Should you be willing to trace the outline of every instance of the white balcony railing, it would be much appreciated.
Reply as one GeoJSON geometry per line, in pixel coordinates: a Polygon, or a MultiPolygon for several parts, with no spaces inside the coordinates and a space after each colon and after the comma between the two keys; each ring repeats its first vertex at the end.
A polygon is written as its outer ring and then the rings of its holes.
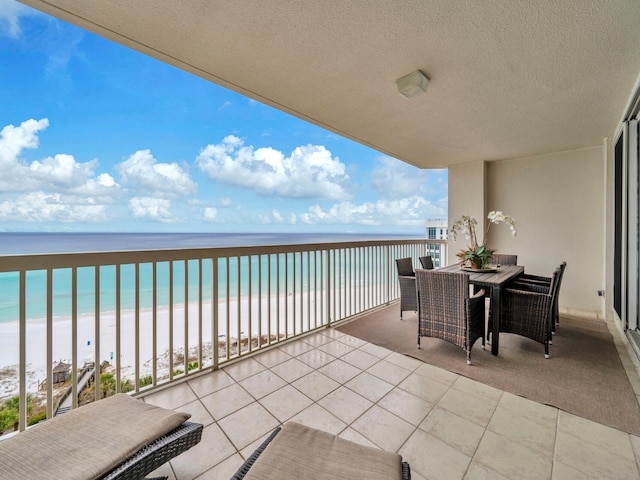
{"type": "Polygon", "coordinates": [[[418,267],[418,256],[431,254],[437,267],[446,262],[446,242],[438,240],[372,241],[271,246],[2,256],[0,262],[0,306],[4,319],[16,319],[1,326],[5,349],[13,349],[14,369],[2,364],[5,376],[15,372],[19,407],[17,429],[24,430],[28,424],[27,403],[42,397],[47,419],[55,415],[62,400],[66,397],[70,408],[78,406],[78,396],[84,385],[80,372],[87,372],[97,398],[112,391],[148,391],[228,362],[281,342],[331,325],[395,300],[399,295],[394,259],[411,256],[418,267]],[[52,376],[57,362],[70,364],[71,379],[59,387],[52,376]],[[39,368],[44,378],[32,379],[28,375],[39,368]],[[15,341],[5,341],[14,327],[15,341]],[[89,369],[94,364],[103,368],[89,369]]]}

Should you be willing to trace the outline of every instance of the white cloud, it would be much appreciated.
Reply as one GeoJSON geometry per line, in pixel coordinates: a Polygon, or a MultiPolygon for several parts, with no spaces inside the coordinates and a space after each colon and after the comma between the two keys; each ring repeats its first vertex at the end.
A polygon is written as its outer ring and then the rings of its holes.
{"type": "Polygon", "coordinates": [[[94,178],[94,170],[98,164],[97,159],[84,163],[77,162],[72,155],[60,154],[27,164],[20,157],[24,149],[36,149],[39,145],[38,132],[45,129],[49,126],[49,120],[45,118],[38,121],[31,119],[21,123],[18,127],[7,125],[0,132],[0,166],[2,173],[0,180],[0,192],[34,191],[38,190],[96,196],[106,195],[111,196],[119,187],[109,174],[103,173],[94,178]]]}
{"type": "Polygon", "coordinates": [[[177,221],[170,211],[171,201],[167,199],[148,197],[132,197],[129,202],[129,209],[134,218],[147,219],[164,223],[173,223],[177,221]]]}
{"type": "Polygon", "coordinates": [[[223,139],[222,143],[205,147],[196,158],[196,164],[212,180],[249,189],[261,194],[292,198],[315,198],[339,200],[346,200],[352,198],[347,189],[349,178],[345,171],[345,165],[337,158],[333,158],[328,150],[322,146],[307,145],[295,148],[289,157],[285,157],[283,153],[271,148],[263,148],[255,149],[251,146],[244,146],[243,141],[232,134],[223,139]]]}
{"type": "Polygon", "coordinates": [[[39,144],[38,132],[47,128],[50,125],[48,119],[44,118],[38,121],[32,119],[22,122],[20,126],[8,125],[3,128],[0,132],[0,167],[11,167],[18,163],[18,159],[23,150],[28,148],[33,149],[37,148],[39,144]]]}
{"type": "Polygon", "coordinates": [[[47,157],[41,161],[33,161],[29,167],[34,177],[52,184],[57,187],[70,188],[81,184],[89,177],[93,175],[93,169],[97,164],[97,160],[84,163],[77,163],[73,156],[65,154],[58,154],[53,157],[47,157]]]}
{"type": "Polygon", "coordinates": [[[325,210],[318,205],[310,207],[306,213],[299,215],[300,220],[307,224],[333,224],[337,225],[354,224],[370,226],[387,225],[422,227],[427,218],[447,215],[445,211],[418,196],[414,196],[406,198],[391,200],[382,199],[376,202],[367,202],[359,205],[348,202],[343,202],[336,204],[325,210]]]}
{"type": "Polygon", "coordinates": [[[446,170],[423,170],[390,157],[382,157],[377,159],[376,166],[371,173],[371,184],[372,188],[386,198],[394,198],[398,199],[407,197],[413,195],[424,195],[428,189],[431,189],[430,184],[437,175],[438,171],[445,175],[446,170]]]}
{"type": "Polygon", "coordinates": [[[217,216],[217,209],[214,207],[206,207],[204,210],[203,214],[205,221],[209,221],[210,222],[215,220],[217,216]]]}
{"type": "Polygon", "coordinates": [[[149,150],[139,150],[133,154],[125,161],[115,167],[120,174],[123,182],[131,184],[137,191],[150,193],[154,196],[161,196],[172,197],[194,193],[197,189],[196,183],[191,180],[188,173],[181,168],[177,163],[158,163],[149,150]]]}
{"type": "Polygon", "coordinates": [[[15,199],[3,201],[0,205],[0,221],[16,221],[34,223],[55,221],[67,223],[84,222],[98,222],[106,220],[107,205],[99,202],[93,198],[80,198],[76,196],[67,196],[57,193],[53,195],[39,191],[27,194],[15,199]]]}
{"type": "Polygon", "coordinates": [[[219,201],[220,206],[226,207],[230,207],[233,203],[232,199],[229,197],[223,197],[225,198],[220,198],[219,201]]]}
{"type": "Polygon", "coordinates": [[[29,14],[32,10],[14,0],[0,0],[0,34],[6,32],[7,35],[13,38],[18,38],[21,32],[19,22],[19,16],[29,14]]]}

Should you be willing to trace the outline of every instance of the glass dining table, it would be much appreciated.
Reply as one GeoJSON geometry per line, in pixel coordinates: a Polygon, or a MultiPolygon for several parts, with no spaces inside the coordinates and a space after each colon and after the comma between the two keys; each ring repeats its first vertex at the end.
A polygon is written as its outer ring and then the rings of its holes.
{"type": "Polygon", "coordinates": [[[490,269],[481,271],[463,268],[458,263],[437,269],[440,271],[451,272],[459,272],[468,274],[470,284],[483,288],[490,291],[490,309],[492,322],[491,341],[491,353],[498,356],[499,346],[500,316],[500,307],[501,289],[509,282],[524,272],[524,266],[514,265],[492,266],[490,269]]]}

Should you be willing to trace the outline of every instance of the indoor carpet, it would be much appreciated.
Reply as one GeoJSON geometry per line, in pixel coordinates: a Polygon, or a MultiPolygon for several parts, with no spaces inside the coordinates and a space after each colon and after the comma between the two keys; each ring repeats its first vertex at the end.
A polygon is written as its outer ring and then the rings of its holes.
{"type": "Polygon", "coordinates": [[[417,313],[403,312],[403,321],[399,317],[399,304],[392,305],[337,327],[339,331],[494,387],[636,435],[640,435],[640,408],[617,351],[612,336],[603,320],[561,314],[559,327],[550,347],[550,359],[544,359],[543,345],[517,335],[502,333],[499,338],[499,356],[491,355],[489,342],[483,351],[479,339],[471,350],[472,365],[466,365],[466,354],[461,348],[440,339],[421,337],[421,349],[417,349],[417,313]]]}

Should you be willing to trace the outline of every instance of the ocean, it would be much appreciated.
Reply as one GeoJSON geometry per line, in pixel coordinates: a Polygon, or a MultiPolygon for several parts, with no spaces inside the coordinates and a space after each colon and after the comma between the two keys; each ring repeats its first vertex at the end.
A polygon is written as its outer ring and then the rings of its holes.
{"type": "MultiPolygon", "coordinates": [[[[272,245],[395,239],[420,239],[419,235],[352,234],[270,233],[0,233],[0,262],[3,255],[142,250],[272,245]]],[[[28,319],[40,319],[46,317],[46,271],[34,271],[27,274],[27,308],[26,315],[28,319]]],[[[17,301],[19,285],[18,275],[14,273],[0,273],[0,323],[14,322],[18,319],[19,305],[17,301]]],[[[71,316],[71,270],[55,270],[53,285],[53,316],[58,318],[71,316]]],[[[94,272],[92,268],[80,268],[78,272],[78,314],[89,313],[95,309],[94,286],[94,272]]],[[[115,267],[103,267],[100,276],[100,302],[102,311],[115,311],[115,267]]],[[[123,266],[121,273],[121,309],[126,310],[134,309],[135,273],[133,266],[123,266]]],[[[151,265],[140,265],[140,296],[141,308],[152,308],[151,265]]],[[[167,277],[168,265],[160,263],[158,267],[157,306],[169,305],[169,287],[167,277]]],[[[174,304],[184,303],[184,267],[177,263],[174,272],[174,304]]],[[[211,264],[203,261],[203,300],[211,299],[211,264]]],[[[189,302],[198,300],[199,292],[189,289],[189,302]]],[[[220,287],[225,288],[226,272],[221,270],[219,276],[220,287]]],[[[231,261],[229,274],[231,279],[235,278],[237,266],[231,261]]],[[[190,277],[197,275],[197,271],[189,266],[190,277]]],[[[197,276],[188,282],[197,284],[197,276]]],[[[280,270],[284,276],[284,266],[280,270]]]]}

